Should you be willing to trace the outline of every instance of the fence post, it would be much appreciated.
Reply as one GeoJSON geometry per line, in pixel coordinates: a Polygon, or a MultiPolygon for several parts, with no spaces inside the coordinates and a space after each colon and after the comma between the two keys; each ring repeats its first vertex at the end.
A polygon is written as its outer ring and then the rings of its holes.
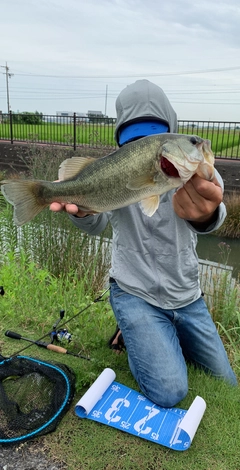
{"type": "Polygon", "coordinates": [[[9,114],[9,120],[10,130],[10,134],[11,144],[13,144],[13,129],[12,124],[13,126],[12,116],[12,112],[10,109],[9,114]]]}
{"type": "Polygon", "coordinates": [[[74,125],[73,130],[73,147],[75,152],[76,148],[76,114],[74,111],[73,118],[73,127],[74,125]]]}

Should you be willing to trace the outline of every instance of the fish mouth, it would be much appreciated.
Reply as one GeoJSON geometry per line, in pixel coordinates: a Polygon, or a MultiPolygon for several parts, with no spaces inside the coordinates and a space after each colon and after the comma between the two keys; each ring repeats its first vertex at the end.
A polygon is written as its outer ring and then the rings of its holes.
{"type": "Polygon", "coordinates": [[[161,157],[160,163],[161,169],[166,176],[174,178],[179,178],[180,176],[178,171],[176,167],[166,158],[162,156],[161,157]]]}

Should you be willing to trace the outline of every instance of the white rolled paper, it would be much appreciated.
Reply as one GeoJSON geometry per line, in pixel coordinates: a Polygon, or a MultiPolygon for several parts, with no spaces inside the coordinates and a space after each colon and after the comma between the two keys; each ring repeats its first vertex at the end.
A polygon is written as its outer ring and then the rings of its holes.
{"type": "Polygon", "coordinates": [[[115,372],[109,368],[105,368],[103,371],[87,391],[78,402],[75,407],[75,413],[80,416],[84,412],[87,416],[93,408],[114,380],[115,380],[116,376],[115,372]]]}
{"type": "Polygon", "coordinates": [[[196,396],[196,397],[189,408],[186,414],[182,420],[179,426],[179,427],[187,433],[192,441],[199,425],[205,411],[206,407],[206,403],[203,398],[199,397],[201,396],[196,396]]]}

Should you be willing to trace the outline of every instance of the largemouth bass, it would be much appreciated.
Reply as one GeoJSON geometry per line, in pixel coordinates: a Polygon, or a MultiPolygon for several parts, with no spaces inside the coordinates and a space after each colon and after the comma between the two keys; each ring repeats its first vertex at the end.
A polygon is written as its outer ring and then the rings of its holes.
{"type": "Polygon", "coordinates": [[[41,211],[53,202],[74,203],[81,209],[89,213],[99,213],[124,207],[134,203],[141,202],[142,212],[151,217],[157,209],[160,201],[160,195],[187,182],[196,173],[206,179],[211,180],[214,175],[214,158],[209,141],[196,136],[165,133],[145,137],[129,143],[107,156],[100,158],[72,157],[62,162],[59,169],[59,182],[13,179],[0,181],[1,191],[8,202],[14,206],[14,221],[16,225],[20,226],[31,220],[41,211]]]}

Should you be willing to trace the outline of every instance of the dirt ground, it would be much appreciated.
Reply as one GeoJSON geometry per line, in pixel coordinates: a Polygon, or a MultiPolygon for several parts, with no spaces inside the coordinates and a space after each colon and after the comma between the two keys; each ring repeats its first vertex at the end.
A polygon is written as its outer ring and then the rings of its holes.
{"type": "Polygon", "coordinates": [[[216,159],[215,164],[216,169],[218,170],[221,175],[223,179],[225,190],[226,192],[233,191],[240,191],[240,160],[220,159],[216,159]]]}
{"type": "Polygon", "coordinates": [[[37,440],[33,442],[28,442],[15,446],[6,447],[0,446],[0,470],[67,470],[67,466],[58,462],[54,462],[49,459],[46,454],[42,449],[41,443],[37,440]]]}

